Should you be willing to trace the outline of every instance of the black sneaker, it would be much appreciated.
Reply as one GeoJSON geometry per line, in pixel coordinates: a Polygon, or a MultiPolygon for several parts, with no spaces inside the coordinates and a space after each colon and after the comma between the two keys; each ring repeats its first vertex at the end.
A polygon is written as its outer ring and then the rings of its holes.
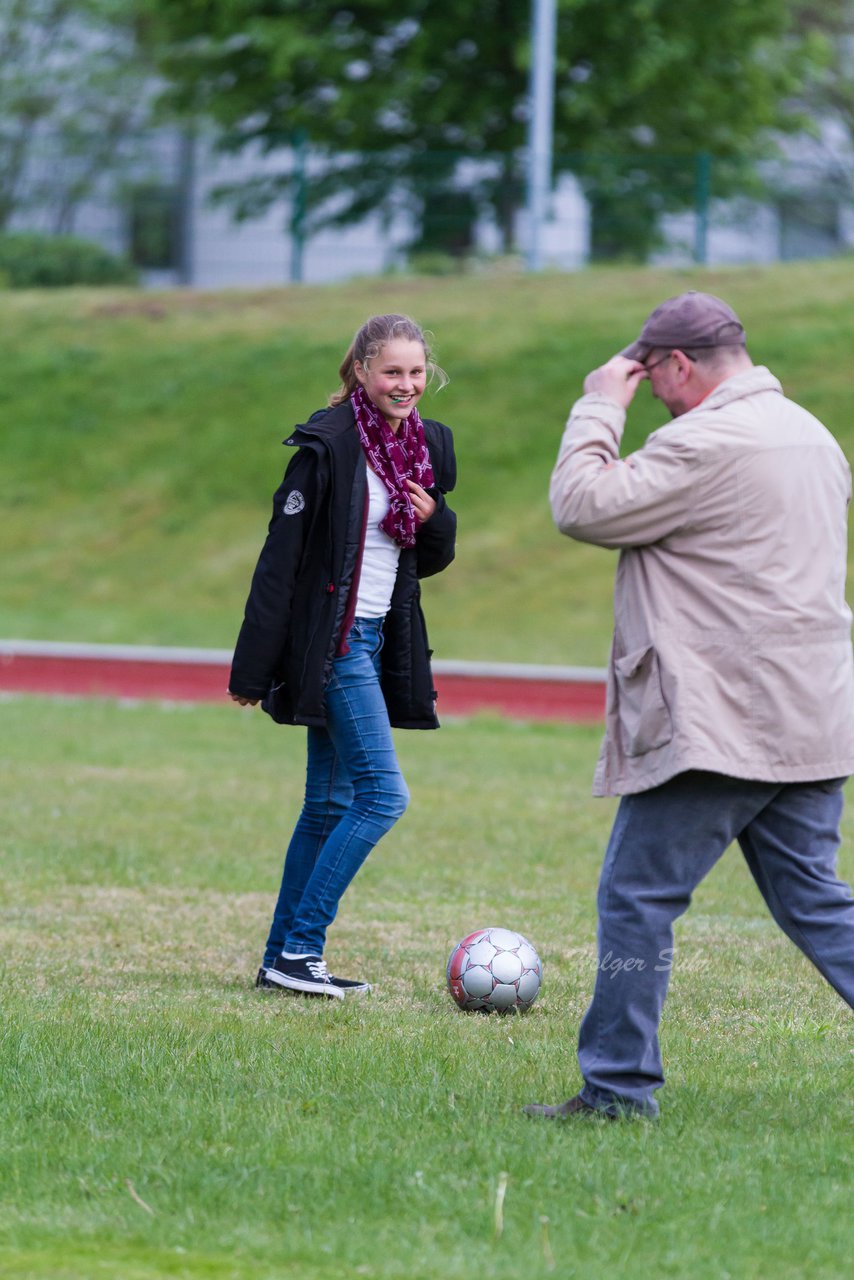
{"type": "Polygon", "coordinates": [[[330,975],[332,983],[339,988],[344,990],[346,994],[354,994],[371,992],[372,988],[369,983],[359,980],[350,980],[330,975]]]}
{"type": "Polygon", "coordinates": [[[309,995],[338,999],[344,998],[345,989],[337,984],[328,972],[325,961],[319,956],[313,955],[292,959],[280,955],[274,960],[273,965],[267,968],[264,975],[266,981],[289,990],[309,995]]]}
{"type": "MultiPolygon", "coordinates": [[[[333,985],[348,994],[356,994],[370,992],[372,988],[369,983],[359,980],[351,980],[340,978],[330,975],[330,979],[333,985]]],[[[262,965],[258,970],[254,984],[256,988],[261,989],[282,992],[285,988],[281,981],[275,981],[269,976],[267,967],[262,965]]],[[[319,994],[328,994],[324,991],[319,994]]]]}

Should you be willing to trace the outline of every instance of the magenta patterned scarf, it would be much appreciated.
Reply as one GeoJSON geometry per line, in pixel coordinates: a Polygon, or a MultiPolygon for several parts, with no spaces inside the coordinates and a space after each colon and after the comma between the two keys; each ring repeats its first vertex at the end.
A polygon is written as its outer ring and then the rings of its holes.
{"type": "Polygon", "coordinates": [[[395,433],[359,384],[350,396],[359,436],[369,464],[382,482],[389,496],[390,508],[379,527],[402,547],[414,547],[416,535],[416,516],[405,480],[410,478],[427,490],[435,483],[422,422],[415,406],[395,433]]]}

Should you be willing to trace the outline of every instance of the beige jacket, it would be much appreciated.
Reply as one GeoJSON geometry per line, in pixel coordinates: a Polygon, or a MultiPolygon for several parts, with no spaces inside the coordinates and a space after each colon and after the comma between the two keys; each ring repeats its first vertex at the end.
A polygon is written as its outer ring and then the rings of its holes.
{"type": "Polygon", "coordinates": [[[854,773],[854,666],[851,642],[851,613],[845,601],[847,507],[851,496],[850,470],[838,443],[816,418],[783,396],[779,382],[765,368],[757,367],[724,381],[699,406],[651,434],[641,450],[619,461],[625,410],[599,394],[584,395],[572,409],[551,480],[551,508],[559,529],[575,539],[621,550],[615,585],[615,627],[609,669],[605,738],[594,781],[594,795],[620,795],[647,790],[688,769],[708,770],[746,779],[788,782],[826,779],[854,773]]]}

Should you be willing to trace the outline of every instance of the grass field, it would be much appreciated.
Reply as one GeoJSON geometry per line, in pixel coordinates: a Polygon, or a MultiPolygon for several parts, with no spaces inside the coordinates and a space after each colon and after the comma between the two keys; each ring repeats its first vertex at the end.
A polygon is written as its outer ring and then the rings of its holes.
{"type": "MultiPolygon", "coordinates": [[[[780,375],[788,391],[822,417],[854,458],[849,356],[854,344],[854,259],[830,262],[723,271],[595,270],[569,275],[363,281],[337,287],[168,295],[74,291],[45,294],[0,293],[0,498],[4,511],[3,581],[0,590],[0,634],[32,638],[229,646],[236,635],[251,572],[287,453],[280,440],[327,397],[349,336],[368,313],[389,309],[409,310],[432,329],[452,383],[423,406],[455,427],[459,456],[460,556],[450,571],[427,585],[430,630],[437,657],[603,664],[608,650],[613,554],[571,543],[555,534],[547,507],[546,486],[564,421],[587,371],[635,336],[646,313],[663,297],[691,286],[717,291],[733,302],[747,325],[753,357],[780,375]]],[[[661,420],[661,410],[642,387],[626,441],[632,448],[661,420]]]]}
{"type": "MultiPolygon", "coordinates": [[[[303,735],[274,729],[260,714],[220,708],[13,699],[0,703],[2,1018],[0,1036],[0,1272],[6,1280],[391,1280],[684,1277],[693,1280],[839,1280],[850,1273],[852,1043],[848,1011],[774,927],[739,857],[732,850],[705,883],[678,928],[678,955],[662,1038],[669,1079],[658,1124],[586,1122],[556,1129],[521,1116],[524,1101],[567,1097],[578,1085],[573,1042],[594,974],[594,887],[612,804],[588,798],[598,731],[475,720],[447,724],[440,733],[398,735],[414,805],[356,879],[329,938],[332,967],[374,979],[375,993],[334,1006],[252,990],[285,838],[301,790],[303,735]],[[508,924],[532,937],[545,963],[544,992],[528,1016],[511,1020],[460,1014],[442,988],[449,947],[467,931],[488,923],[508,924]]],[[[850,821],[842,873],[853,872],[850,821]]]]}

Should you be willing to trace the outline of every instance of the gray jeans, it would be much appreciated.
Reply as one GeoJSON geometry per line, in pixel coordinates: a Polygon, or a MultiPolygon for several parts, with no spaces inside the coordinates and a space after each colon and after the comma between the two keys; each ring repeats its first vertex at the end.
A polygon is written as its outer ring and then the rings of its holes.
{"type": "Polygon", "coordinates": [[[701,771],[684,772],[656,789],[621,798],[603,866],[598,893],[599,957],[594,995],[579,1032],[579,1062],[585,1082],[581,1097],[602,1110],[630,1109],[654,1116],[659,1109],[653,1093],[664,1084],[657,1029],[667,990],[673,952],[673,922],[688,908],[693,891],[735,839],[776,922],[847,1002],[854,1008],[854,896],[835,872],[844,779],[802,784],[752,782],[701,771]]]}

